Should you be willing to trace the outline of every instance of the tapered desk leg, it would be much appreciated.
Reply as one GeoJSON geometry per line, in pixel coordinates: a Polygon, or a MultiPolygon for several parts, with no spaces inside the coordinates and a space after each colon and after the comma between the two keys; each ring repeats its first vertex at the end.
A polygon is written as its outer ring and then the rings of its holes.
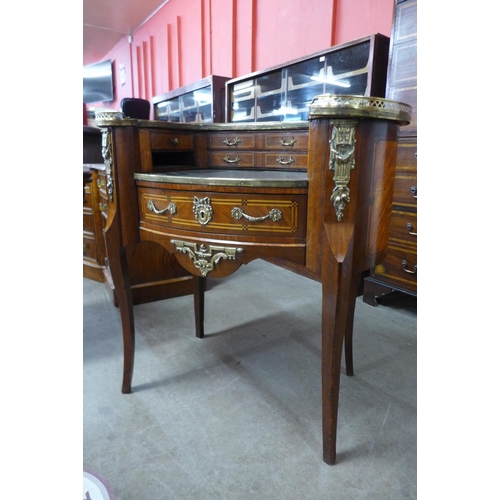
{"type": "Polygon", "coordinates": [[[359,281],[361,280],[361,273],[351,282],[350,293],[348,300],[349,308],[346,328],[345,333],[344,347],[345,357],[346,373],[349,377],[354,375],[353,362],[353,330],[355,307],[358,290],[359,281]]]}
{"type": "Polygon", "coordinates": [[[326,243],[323,252],[322,275],[322,386],[323,440],[323,460],[330,465],[335,464],[336,456],[337,425],[342,349],[346,331],[349,327],[351,310],[354,306],[352,302],[352,259],[347,255],[343,262],[337,262],[326,243]]]}
{"type": "Polygon", "coordinates": [[[120,237],[112,232],[118,231],[117,225],[112,224],[106,233],[106,242],[109,265],[121,318],[124,350],[124,359],[122,387],[122,393],[131,393],[132,378],[134,366],[135,348],[135,331],[132,295],[127,262],[127,253],[126,248],[119,245],[120,237]]]}
{"type": "Polygon", "coordinates": [[[206,278],[195,276],[193,276],[194,290],[194,299],[195,317],[196,337],[200,339],[204,337],[204,293],[206,286],[206,278]]]}

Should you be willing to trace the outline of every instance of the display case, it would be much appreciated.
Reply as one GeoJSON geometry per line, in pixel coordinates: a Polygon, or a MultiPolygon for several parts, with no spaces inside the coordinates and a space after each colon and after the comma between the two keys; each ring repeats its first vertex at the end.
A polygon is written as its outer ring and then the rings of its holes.
{"type": "Polygon", "coordinates": [[[294,60],[281,65],[226,81],[226,122],[303,121],[307,120],[310,102],[315,96],[327,93],[385,97],[385,92],[389,45],[389,38],[380,34],[374,34],[312,54],[306,57],[294,60]]]}
{"type": "Polygon", "coordinates": [[[223,122],[225,117],[225,83],[230,78],[212,75],[194,83],[152,98],[155,120],[182,123],[214,123],[223,122]]]}

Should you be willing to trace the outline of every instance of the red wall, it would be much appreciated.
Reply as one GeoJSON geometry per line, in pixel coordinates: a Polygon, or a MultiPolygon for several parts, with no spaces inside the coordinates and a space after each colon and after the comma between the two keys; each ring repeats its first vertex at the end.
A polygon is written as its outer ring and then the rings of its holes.
{"type": "MultiPolygon", "coordinates": [[[[194,82],[212,74],[233,78],[289,61],[332,46],[375,33],[381,33],[390,37],[394,0],[170,0],[155,15],[133,34],[133,40],[130,45],[126,36],[102,59],[110,59],[114,62],[115,100],[102,106],[118,110],[123,97],[140,97],[150,100],[154,96],[194,82]],[[126,85],[120,86],[120,64],[125,64],[126,85]]],[[[98,61],[84,61],[88,64],[98,61]]]]}

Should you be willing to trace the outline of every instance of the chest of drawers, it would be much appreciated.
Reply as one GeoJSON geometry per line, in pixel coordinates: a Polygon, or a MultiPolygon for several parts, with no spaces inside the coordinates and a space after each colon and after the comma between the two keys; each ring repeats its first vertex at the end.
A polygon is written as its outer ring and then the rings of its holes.
{"type": "Polygon", "coordinates": [[[417,0],[396,0],[390,50],[386,96],[390,99],[400,100],[409,103],[412,107],[412,118],[410,124],[400,130],[396,167],[396,172],[390,233],[386,259],[370,270],[370,276],[365,279],[363,297],[364,302],[376,306],[378,298],[394,291],[413,296],[417,295],[417,0]]]}

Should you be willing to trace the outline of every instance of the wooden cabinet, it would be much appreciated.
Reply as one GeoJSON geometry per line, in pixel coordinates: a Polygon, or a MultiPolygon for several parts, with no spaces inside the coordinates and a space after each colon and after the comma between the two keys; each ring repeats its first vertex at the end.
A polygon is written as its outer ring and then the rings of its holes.
{"type": "MultiPolygon", "coordinates": [[[[103,145],[101,129],[90,127],[84,127],[84,164],[92,171],[92,180],[84,187],[83,220],[83,277],[104,283],[113,301],[117,305],[115,287],[109,267],[104,233],[107,227],[111,200],[108,191],[106,166],[103,162],[103,145]]],[[[128,258],[130,262],[130,281],[133,304],[140,304],[189,294],[193,292],[192,279],[185,270],[178,265],[171,255],[157,245],[149,242],[128,248],[128,258]]],[[[182,149],[193,149],[194,144],[180,140],[182,149]]]]}
{"type": "Polygon", "coordinates": [[[386,97],[390,99],[410,104],[413,108],[411,121],[409,125],[400,129],[392,212],[388,248],[386,258],[370,271],[370,276],[365,279],[363,301],[376,306],[378,297],[391,292],[396,291],[416,296],[417,292],[417,0],[398,0],[395,5],[391,42],[386,97]]]}
{"type": "Polygon", "coordinates": [[[174,90],[152,98],[154,109],[154,115],[156,120],[180,123],[215,123],[224,121],[225,111],[225,82],[230,78],[213,75],[189,85],[174,90]]]}
{"type": "Polygon", "coordinates": [[[98,173],[99,169],[104,168],[101,152],[101,130],[95,127],[83,126],[83,164],[92,170],[92,177],[91,182],[86,184],[84,188],[83,215],[83,276],[90,279],[101,282],[105,282],[104,272],[105,266],[105,247],[104,238],[102,232],[102,221],[99,212],[99,202],[98,173]]]}
{"type": "Polygon", "coordinates": [[[230,80],[226,84],[226,122],[299,121],[308,120],[309,105],[315,96],[327,93],[339,95],[358,95],[384,97],[386,82],[389,45],[389,38],[379,34],[376,34],[333,47],[287,63],[230,80]]]}

